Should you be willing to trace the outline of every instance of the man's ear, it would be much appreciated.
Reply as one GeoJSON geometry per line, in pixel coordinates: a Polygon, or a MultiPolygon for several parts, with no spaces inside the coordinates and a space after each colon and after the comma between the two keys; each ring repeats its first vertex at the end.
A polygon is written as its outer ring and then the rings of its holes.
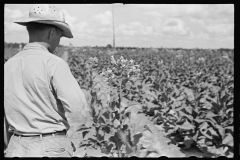
{"type": "Polygon", "coordinates": [[[50,28],[48,36],[49,41],[50,40],[55,36],[56,32],[55,28],[50,28]]]}

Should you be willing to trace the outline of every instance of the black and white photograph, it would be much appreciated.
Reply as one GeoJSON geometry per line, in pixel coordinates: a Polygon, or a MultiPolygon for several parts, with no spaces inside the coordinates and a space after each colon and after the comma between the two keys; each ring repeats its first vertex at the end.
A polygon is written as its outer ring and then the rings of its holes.
{"type": "Polygon", "coordinates": [[[214,158],[225,157],[234,158],[234,27],[234,16],[235,8],[234,4],[146,4],[106,3],[104,4],[4,4],[4,157],[104,157],[113,158],[136,157],[140,158],[165,157],[176,158],[181,157],[214,158]]]}

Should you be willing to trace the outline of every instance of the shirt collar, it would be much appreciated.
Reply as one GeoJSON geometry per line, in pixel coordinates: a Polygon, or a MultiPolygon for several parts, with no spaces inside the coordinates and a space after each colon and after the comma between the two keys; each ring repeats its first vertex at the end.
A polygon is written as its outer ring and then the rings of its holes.
{"type": "Polygon", "coordinates": [[[28,44],[24,46],[23,50],[32,49],[43,50],[49,52],[47,49],[48,48],[46,48],[40,44],[38,43],[28,43],[28,44]]]}

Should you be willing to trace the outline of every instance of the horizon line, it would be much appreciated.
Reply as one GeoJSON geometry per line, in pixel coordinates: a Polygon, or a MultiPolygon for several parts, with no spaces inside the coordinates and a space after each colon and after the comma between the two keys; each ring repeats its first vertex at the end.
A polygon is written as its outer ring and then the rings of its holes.
{"type": "MultiPolygon", "coordinates": [[[[179,47],[163,47],[165,46],[157,47],[148,47],[132,46],[116,46],[115,44],[115,48],[147,48],[152,49],[150,48],[157,49],[155,48],[159,49],[160,48],[167,49],[165,48],[170,49],[208,49],[212,50],[225,49],[234,50],[234,48],[212,48],[196,47],[189,48],[179,47]]],[[[112,46],[112,44],[108,44],[104,46],[96,45],[88,45],[78,46],[74,45],[70,46],[72,45],[67,45],[59,44],[59,46],[68,47],[93,47],[91,48],[98,47],[102,47],[107,48],[108,45],[111,45],[112,46]]],[[[8,42],[4,41],[4,43],[22,44],[26,44],[28,43],[20,42],[8,42]]],[[[110,47],[112,48],[114,47],[110,47]]]]}

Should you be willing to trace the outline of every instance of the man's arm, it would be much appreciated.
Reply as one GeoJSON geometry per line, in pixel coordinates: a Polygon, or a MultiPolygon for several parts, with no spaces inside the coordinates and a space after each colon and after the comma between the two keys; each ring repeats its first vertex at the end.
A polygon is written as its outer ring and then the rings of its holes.
{"type": "Polygon", "coordinates": [[[5,113],[4,116],[4,145],[5,143],[4,148],[7,148],[8,144],[13,133],[8,131],[9,126],[7,120],[5,116],[5,113]]]}
{"type": "Polygon", "coordinates": [[[61,101],[66,112],[75,113],[77,113],[88,119],[92,119],[91,113],[91,109],[87,102],[86,98],[76,80],[73,76],[71,72],[69,67],[65,61],[60,61],[56,67],[54,71],[52,82],[52,84],[59,100],[61,100],[61,101]]]}

